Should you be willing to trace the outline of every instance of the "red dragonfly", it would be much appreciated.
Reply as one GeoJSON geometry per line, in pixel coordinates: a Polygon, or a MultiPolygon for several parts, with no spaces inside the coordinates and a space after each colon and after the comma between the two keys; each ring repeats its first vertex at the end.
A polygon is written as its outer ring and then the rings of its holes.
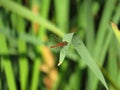
{"type": "Polygon", "coordinates": [[[50,47],[51,48],[62,47],[67,45],[69,43],[66,41],[64,41],[62,42],[50,47]]]}

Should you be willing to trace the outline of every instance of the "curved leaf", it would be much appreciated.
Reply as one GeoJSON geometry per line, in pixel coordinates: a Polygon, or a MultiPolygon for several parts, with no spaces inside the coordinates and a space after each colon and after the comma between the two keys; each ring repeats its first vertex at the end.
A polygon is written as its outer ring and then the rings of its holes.
{"type": "Polygon", "coordinates": [[[63,39],[63,41],[67,41],[68,43],[68,45],[62,48],[60,52],[60,61],[58,65],[60,65],[63,61],[65,57],[67,52],[70,45],[70,44],[74,44],[73,45],[78,54],[81,56],[82,60],[86,61],[85,62],[91,70],[96,76],[103,84],[106,88],[108,90],[109,90],[105,80],[102,73],[99,68],[97,64],[95,63],[93,59],[89,53],[87,49],[83,43],[78,36],[74,33],[69,33],[71,34],[66,34],[63,39]]]}
{"type": "Polygon", "coordinates": [[[67,41],[68,43],[68,45],[63,47],[60,52],[60,56],[59,60],[60,60],[58,64],[58,66],[62,63],[67,53],[69,47],[72,41],[72,40],[74,33],[68,33],[70,34],[66,34],[63,39],[63,41],[67,41]]]}

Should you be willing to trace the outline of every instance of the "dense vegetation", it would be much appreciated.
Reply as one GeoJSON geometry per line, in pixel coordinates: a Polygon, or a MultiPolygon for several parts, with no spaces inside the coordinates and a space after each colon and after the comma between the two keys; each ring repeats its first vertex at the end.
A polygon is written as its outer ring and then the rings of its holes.
{"type": "Polygon", "coordinates": [[[109,90],[120,90],[120,42],[119,44],[120,38],[120,34],[118,29],[120,25],[120,0],[0,0],[0,90],[106,90],[108,85],[109,90]],[[73,39],[70,44],[69,49],[66,51],[62,52],[59,50],[65,50],[64,46],[60,48],[51,48],[49,47],[56,44],[54,41],[56,38],[59,44],[58,38],[59,39],[68,41],[73,39]],[[71,36],[67,36],[70,32],[75,32],[79,39],[75,39],[71,36]],[[63,58],[64,60],[60,66],[57,66],[61,57],[63,58]],[[83,45],[74,43],[72,42],[78,42],[80,41],[83,45]],[[115,35],[113,31],[116,30],[115,35]],[[64,53],[62,54],[60,57],[60,53],[64,53]],[[113,24],[113,29],[111,28],[113,24]],[[65,56],[64,52],[66,52],[65,56]],[[78,46],[81,45],[81,47],[78,46]]]}

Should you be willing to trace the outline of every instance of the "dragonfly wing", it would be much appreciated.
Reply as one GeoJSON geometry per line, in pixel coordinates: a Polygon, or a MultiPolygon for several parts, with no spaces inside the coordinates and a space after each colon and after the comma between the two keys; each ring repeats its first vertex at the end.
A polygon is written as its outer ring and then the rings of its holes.
{"type": "Polygon", "coordinates": [[[57,36],[53,34],[50,34],[49,36],[49,40],[50,42],[54,42],[58,43],[62,41],[61,38],[60,38],[57,36]]]}

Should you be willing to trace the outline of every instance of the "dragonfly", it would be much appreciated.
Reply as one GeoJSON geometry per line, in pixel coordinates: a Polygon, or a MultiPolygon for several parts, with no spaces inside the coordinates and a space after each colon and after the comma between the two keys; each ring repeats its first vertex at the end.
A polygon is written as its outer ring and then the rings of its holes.
{"type": "Polygon", "coordinates": [[[49,47],[52,48],[54,48],[66,46],[68,45],[68,42],[66,41],[62,41],[61,38],[57,38],[59,37],[53,34],[50,34],[49,41],[54,43],[58,43],[49,47]]]}
{"type": "Polygon", "coordinates": [[[68,42],[66,41],[62,41],[64,42],[61,42],[55,45],[50,47],[51,48],[62,47],[68,45],[68,42]]]}

